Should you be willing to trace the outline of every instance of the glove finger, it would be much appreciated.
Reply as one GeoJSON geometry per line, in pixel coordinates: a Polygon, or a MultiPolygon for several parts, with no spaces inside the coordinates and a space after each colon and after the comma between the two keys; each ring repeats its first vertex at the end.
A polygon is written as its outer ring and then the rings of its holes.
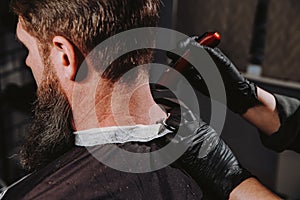
{"type": "Polygon", "coordinates": [[[199,37],[195,36],[191,36],[193,37],[190,37],[178,43],[177,48],[176,48],[169,52],[168,50],[167,55],[167,57],[173,60],[174,61],[178,60],[181,57],[189,50],[189,46],[191,42],[195,42],[195,40],[199,37]],[[175,52],[177,53],[174,53],[175,52]]]}
{"type": "Polygon", "coordinates": [[[195,42],[197,41],[195,40],[199,37],[197,36],[194,36],[190,37],[180,42],[179,41],[178,48],[180,49],[184,49],[188,48],[189,44],[195,42]]]}

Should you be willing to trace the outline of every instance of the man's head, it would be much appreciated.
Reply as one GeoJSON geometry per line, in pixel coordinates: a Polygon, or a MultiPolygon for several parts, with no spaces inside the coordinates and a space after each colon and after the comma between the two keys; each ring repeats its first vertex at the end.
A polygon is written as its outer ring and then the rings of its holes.
{"type": "MultiPolygon", "coordinates": [[[[37,0],[12,0],[12,7],[14,12],[18,15],[23,28],[27,32],[37,40],[45,55],[41,56],[49,56],[51,48],[56,47],[60,48],[61,43],[69,42],[77,57],[83,56],[84,57],[102,41],[120,32],[140,27],[157,26],[158,16],[159,0],[106,0],[45,0],[41,1],[37,0]],[[62,37],[56,40],[57,35],[62,37]],[[61,40],[62,38],[67,41],[61,40]]],[[[138,51],[136,53],[124,58],[130,61],[128,63],[141,65],[150,61],[150,51],[138,51]],[[143,59],[147,59],[145,62],[143,59]]],[[[80,57],[79,59],[77,64],[80,64],[80,57]]]]}
{"type": "MultiPolygon", "coordinates": [[[[12,7],[14,11],[18,16],[19,20],[17,31],[17,35],[20,41],[28,48],[29,53],[25,63],[31,68],[38,86],[38,99],[35,112],[36,113],[34,123],[30,130],[29,140],[23,150],[23,161],[26,166],[32,170],[36,169],[41,167],[65,151],[74,144],[74,139],[71,133],[73,129],[79,128],[74,126],[74,109],[77,107],[83,107],[82,112],[75,112],[79,115],[84,115],[85,107],[80,105],[72,105],[72,95],[73,88],[76,83],[75,78],[79,68],[85,57],[102,41],[120,32],[135,28],[147,26],[157,26],[159,1],[155,0],[75,0],[12,0],[12,7]]],[[[105,85],[111,85],[122,76],[122,74],[134,67],[151,61],[153,53],[149,50],[136,50],[125,55],[111,64],[109,70],[104,73],[103,78],[112,84],[105,85]]],[[[82,87],[82,105],[90,103],[85,101],[84,96],[89,93],[84,93],[83,84],[78,84],[78,88],[82,87]]],[[[97,88],[97,91],[102,89],[97,88]]]]}

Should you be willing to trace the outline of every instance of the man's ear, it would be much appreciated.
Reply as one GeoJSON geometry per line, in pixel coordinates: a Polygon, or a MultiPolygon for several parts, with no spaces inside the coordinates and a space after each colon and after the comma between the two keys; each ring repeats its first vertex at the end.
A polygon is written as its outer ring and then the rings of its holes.
{"type": "Polygon", "coordinates": [[[55,36],[53,39],[54,51],[56,62],[60,66],[63,68],[58,70],[63,73],[66,78],[70,80],[74,80],[77,72],[79,62],[76,53],[76,47],[70,41],[65,38],[61,36],[55,36]]]}

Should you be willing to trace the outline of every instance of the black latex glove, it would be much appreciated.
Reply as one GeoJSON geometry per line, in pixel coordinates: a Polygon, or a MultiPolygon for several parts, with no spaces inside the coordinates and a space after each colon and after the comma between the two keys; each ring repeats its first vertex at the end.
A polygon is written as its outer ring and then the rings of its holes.
{"type": "MultiPolygon", "coordinates": [[[[212,48],[198,44],[194,39],[196,37],[191,37],[186,40],[179,43],[180,52],[185,52],[194,48],[201,48],[206,50],[209,54],[215,63],[218,68],[224,83],[227,96],[227,104],[228,108],[235,112],[239,114],[243,114],[250,108],[260,104],[257,98],[257,89],[255,84],[249,81],[241,75],[235,66],[230,59],[225,56],[218,48],[212,48]]],[[[190,65],[188,69],[183,72],[183,75],[189,80],[193,87],[203,93],[203,94],[208,96],[208,91],[206,87],[205,83],[198,71],[194,67],[190,65]]],[[[178,56],[170,53],[167,53],[168,57],[172,59],[173,61],[178,59],[178,56]]],[[[188,56],[197,56],[192,53],[188,56]]]]}
{"type": "Polygon", "coordinates": [[[168,142],[173,142],[177,144],[181,144],[188,145],[186,152],[181,156],[177,162],[198,184],[203,191],[205,199],[219,200],[228,199],[231,192],[234,188],[246,179],[252,177],[250,173],[240,165],[233,153],[230,149],[212,128],[196,116],[195,117],[186,106],[176,99],[169,90],[160,88],[156,90],[155,87],[152,87],[152,93],[156,102],[164,108],[171,115],[166,121],[166,125],[172,130],[176,130],[180,126],[181,134],[180,141],[171,141],[172,138],[167,138],[168,142]],[[184,116],[184,120],[181,120],[181,111],[184,116]]]}
{"type": "Polygon", "coordinates": [[[187,124],[190,130],[195,132],[189,136],[183,137],[183,142],[190,144],[190,146],[180,159],[179,162],[184,168],[193,178],[203,190],[204,196],[207,199],[216,199],[225,200],[229,199],[229,196],[233,189],[246,179],[253,176],[245,169],[241,166],[231,150],[217,134],[212,128],[202,121],[199,122],[189,123],[187,124]]]}

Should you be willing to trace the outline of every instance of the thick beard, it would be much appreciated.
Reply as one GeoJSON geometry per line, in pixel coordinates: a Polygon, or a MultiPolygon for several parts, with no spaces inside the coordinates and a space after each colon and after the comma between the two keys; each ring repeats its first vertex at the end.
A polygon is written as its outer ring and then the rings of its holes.
{"type": "Polygon", "coordinates": [[[72,124],[72,116],[71,107],[59,83],[58,76],[52,71],[53,67],[49,62],[45,62],[45,67],[44,78],[37,92],[37,99],[34,105],[34,115],[33,122],[29,128],[29,134],[24,145],[21,150],[20,155],[21,164],[22,164],[24,168],[31,172],[40,169],[66,152],[74,146],[74,138],[72,124]]]}

